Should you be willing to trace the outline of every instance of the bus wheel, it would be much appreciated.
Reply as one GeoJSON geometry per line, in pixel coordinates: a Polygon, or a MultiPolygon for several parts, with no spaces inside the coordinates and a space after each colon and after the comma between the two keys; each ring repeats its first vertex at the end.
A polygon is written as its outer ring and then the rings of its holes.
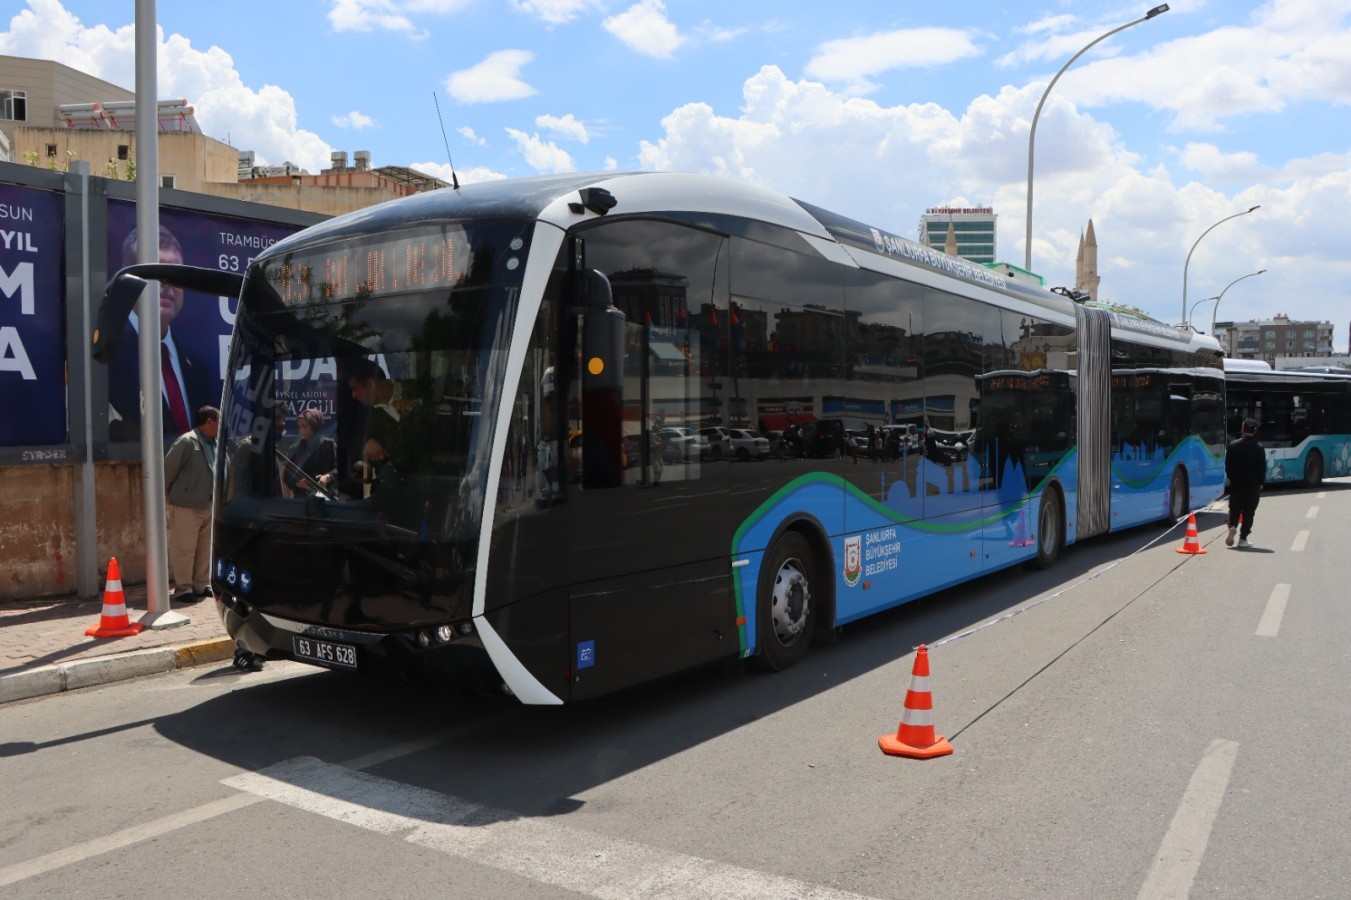
{"type": "Polygon", "coordinates": [[[1323,479],[1324,465],[1321,453],[1317,450],[1311,450],[1307,458],[1305,468],[1304,484],[1308,487],[1316,487],[1320,485],[1323,479]]]}
{"type": "Polygon", "coordinates": [[[771,671],[780,671],[800,661],[807,653],[812,636],[814,615],[812,586],[817,570],[814,554],[806,538],[798,532],[788,531],[777,540],[767,558],[758,593],[757,613],[760,651],[757,660],[761,668],[771,671]]]}
{"type": "Polygon", "coordinates": [[[1048,487],[1042,495],[1037,521],[1036,556],[1031,562],[1033,568],[1041,570],[1049,569],[1057,560],[1062,544],[1063,523],[1062,508],[1058,490],[1048,487]]]}
{"type": "Polygon", "coordinates": [[[1170,485],[1168,515],[1167,519],[1158,523],[1163,527],[1171,527],[1189,512],[1189,491],[1188,480],[1184,470],[1179,468],[1174,471],[1170,485]]]}

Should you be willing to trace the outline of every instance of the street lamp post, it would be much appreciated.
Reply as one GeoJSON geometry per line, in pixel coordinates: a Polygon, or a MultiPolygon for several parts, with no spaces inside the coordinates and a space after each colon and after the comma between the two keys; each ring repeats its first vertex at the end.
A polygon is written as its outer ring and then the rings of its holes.
{"type": "Polygon", "coordinates": [[[1268,270],[1264,269],[1239,277],[1226,286],[1216,298],[1216,302],[1212,312],[1212,322],[1210,334],[1213,336],[1215,331],[1218,306],[1224,295],[1230,287],[1242,280],[1262,274],[1268,270]]]}
{"type": "Polygon", "coordinates": [[[1191,257],[1200,241],[1217,226],[1227,221],[1253,212],[1260,209],[1260,205],[1255,205],[1246,210],[1226,217],[1214,223],[1197,238],[1190,249],[1184,265],[1184,277],[1182,301],[1182,312],[1183,316],[1182,327],[1188,326],[1189,318],[1189,309],[1187,305],[1187,273],[1191,257]]]}
{"type": "Polygon", "coordinates": [[[1036,128],[1042,108],[1051,90],[1067,69],[1081,56],[1098,43],[1125,29],[1153,18],[1169,10],[1169,6],[1165,3],[1151,9],[1142,17],[1122,25],[1103,34],[1084,47],[1066,62],[1051,80],[1040,99],[1034,114],[1029,133],[1028,165],[1026,200],[1025,257],[1025,269],[1031,272],[1032,260],[1032,226],[1034,149],[1036,128]]]}
{"type": "Polygon", "coordinates": [[[1211,301],[1218,301],[1220,296],[1216,295],[1199,300],[1192,304],[1189,311],[1188,322],[1193,321],[1193,317],[1189,314],[1194,312],[1195,308],[1203,303],[1211,301]]]}

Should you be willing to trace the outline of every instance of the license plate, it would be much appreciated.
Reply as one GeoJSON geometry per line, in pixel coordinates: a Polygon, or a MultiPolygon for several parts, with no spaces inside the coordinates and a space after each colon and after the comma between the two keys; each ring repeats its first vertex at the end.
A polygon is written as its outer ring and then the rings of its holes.
{"type": "Polygon", "coordinates": [[[323,665],[355,670],[357,667],[356,648],[352,645],[319,640],[307,637],[293,636],[293,651],[298,659],[323,665]]]}

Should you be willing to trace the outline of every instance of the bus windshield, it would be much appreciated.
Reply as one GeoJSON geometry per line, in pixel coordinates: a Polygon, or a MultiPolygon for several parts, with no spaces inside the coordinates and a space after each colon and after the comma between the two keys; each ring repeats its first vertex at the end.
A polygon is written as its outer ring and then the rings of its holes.
{"type": "MultiPolygon", "coordinates": [[[[404,572],[398,566],[440,547],[448,558],[464,559],[464,543],[477,537],[498,390],[503,381],[508,338],[527,251],[530,223],[489,222],[414,228],[392,235],[362,236],[265,257],[249,272],[241,296],[222,411],[218,558],[243,557],[240,546],[249,544],[247,521],[270,521],[275,539],[365,546],[364,554],[396,561],[374,570],[372,584],[404,572]]],[[[333,596],[335,573],[310,573],[304,593],[333,596]]],[[[254,578],[267,563],[254,556],[254,578]]],[[[454,591],[443,583],[438,594],[454,591]]]]}

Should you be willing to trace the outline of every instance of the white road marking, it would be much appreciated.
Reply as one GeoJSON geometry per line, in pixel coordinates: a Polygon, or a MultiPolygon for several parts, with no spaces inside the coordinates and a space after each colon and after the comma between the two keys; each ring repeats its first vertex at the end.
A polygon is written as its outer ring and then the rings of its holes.
{"type": "Polygon", "coordinates": [[[1235,763],[1239,745],[1232,741],[1219,739],[1212,742],[1190,781],[1188,787],[1168,829],[1149,873],[1137,896],[1138,900],[1158,900],[1187,897],[1200,865],[1235,763]]]}
{"type": "Polygon", "coordinates": [[[244,794],[237,794],[152,821],[84,842],[38,857],[0,869],[0,888],[5,886],[141,842],[260,802],[261,798],[244,794]]]}
{"type": "Polygon", "coordinates": [[[1316,519],[1319,512],[1319,506],[1311,506],[1306,515],[1306,519],[1316,519]]]}
{"type": "Polygon", "coordinates": [[[1291,547],[1291,552],[1300,552],[1304,551],[1310,533],[1307,529],[1297,533],[1291,547]]]}
{"type": "MultiPolygon", "coordinates": [[[[253,805],[265,798],[247,793],[230,796],[62,849],[0,869],[0,888],[5,886],[110,852],[253,805]]],[[[475,721],[473,728],[453,728],[354,758],[348,765],[361,768],[373,766],[436,746],[478,729],[489,726],[507,715],[505,711],[499,715],[475,721]]]]}
{"type": "Polygon", "coordinates": [[[1256,636],[1276,637],[1278,632],[1290,593],[1291,585],[1287,584],[1277,584],[1272,591],[1267,605],[1256,630],[1256,636]]]}
{"type": "Polygon", "coordinates": [[[399,834],[409,843],[603,900],[626,900],[636,896],[691,900],[707,898],[812,898],[816,900],[864,900],[857,894],[610,837],[472,803],[440,793],[329,764],[310,757],[299,757],[261,770],[224,779],[225,785],[388,836],[399,834]]]}
{"type": "Polygon", "coordinates": [[[1321,491],[1316,495],[1316,499],[1326,499],[1327,495],[1327,491],[1321,491]]]}

